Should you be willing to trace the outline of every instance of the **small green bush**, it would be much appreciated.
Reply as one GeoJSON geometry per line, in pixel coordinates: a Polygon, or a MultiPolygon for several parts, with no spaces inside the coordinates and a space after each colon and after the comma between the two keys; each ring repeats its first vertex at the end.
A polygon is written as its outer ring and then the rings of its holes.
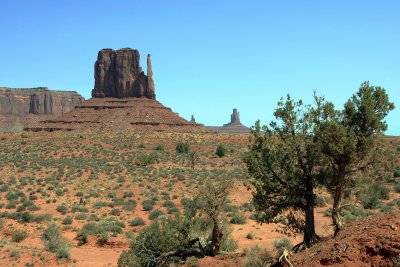
{"type": "Polygon", "coordinates": [[[248,233],[246,236],[247,239],[254,239],[254,235],[252,233],[248,233]]]}
{"type": "Polygon", "coordinates": [[[218,144],[215,154],[219,157],[224,157],[226,155],[227,151],[225,147],[221,144],[219,146],[218,144]]]}
{"type": "Polygon", "coordinates": [[[390,191],[386,186],[379,182],[374,182],[368,186],[358,194],[359,199],[363,205],[365,209],[372,209],[377,207],[381,203],[381,199],[388,199],[389,197],[389,191],[390,191]]]}
{"type": "Polygon", "coordinates": [[[278,255],[281,255],[285,249],[289,250],[290,251],[292,249],[293,245],[290,240],[286,238],[281,238],[283,239],[274,240],[273,245],[275,249],[276,250],[278,255]]]}
{"type": "Polygon", "coordinates": [[[250,248],[250,252],[247,248],[244,252],[245,256],[242,262],[242,267],[263,267],[268,266],[272,263],[273,259],[270,255],[266,249],[256,246],[250,248]]]}
{"type": "Polygon", "coordinates": [[[143,210],[146,211],[150,211],[152,210],[154,205],[154,201],[152,200],[145,200],[142,202],[143,210]]]}
{"type": "Polygon", "coordinates": [[[188,153],[189,151],[189,144],[187,143],[182,142],[178,142],[176,146],[176,152],[180,154],[183,153],[188,153]]]}
{"type": "Polygon", "coordinates": [[[155,146],[154,149],[155,150],[160,151],[164,151],[164,145],[160,144],[159,144],[155,146]]]}
{"type": "Polygon", "coordinates": [[[63,214],[66,214],[68,211],[68,209],[66,205],[63,204],[56,207],[56,209],[57,211],[63,214]]]}
{"type": "Polygon", "coordinates": [[[396,192],[399,193],[400,193],[400,182],[398,183],[394,186],[396,192]]]}
{"type": "Polygon", "coordinates": [[[73,221],[72,217],[71,216],[67,216],[67,217],[63,219],[62,224],[67,225],[71,225],[73,221]]]}
{"type": "Polygon", "coordinates": [[[144,219],[140,217],[137,217],[135,218],[131,221],[129,223],[130,226],[141,226],[145,225],[145,223],[144,219]]]}
{"type": "Polygon", "coordinates": [[[22,230],[17,229],[13,231],[12,232],[12,239],[13,241],[18,243],[25,239],[28,235],[27,232],[22,230]]]}
{"type": "Polygon", "coordinates": [[[247,222],[247,218],[246,217],[243,213],[237,212],[235,212],[232,217],[230,221],[230,223],[235,224],[245,224],[247,222]]]}
{"type": "Polygon", "coordinates": [[[165,214],[160,210],[159,209],[152,211],[149,215],[149,219],[152,220],[153,220],[165,214]]]}
{"type": "Polygon", "coordinates": [[[69,250],[70,246],[67,240],[62,236],[60,228],[55,224],[51,222],[43,232],[41,236],[42,241],[44,245],[45,250],[50,251],[48,252],[56,253],[57,256],[63,258],[69,258],[69,250]]]}

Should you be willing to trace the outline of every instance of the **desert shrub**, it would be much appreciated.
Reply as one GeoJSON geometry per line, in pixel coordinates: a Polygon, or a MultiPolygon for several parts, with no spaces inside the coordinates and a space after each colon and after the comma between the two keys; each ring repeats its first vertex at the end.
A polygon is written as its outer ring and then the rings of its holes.
{"type": "Polygon", "coordinates": [[[193,257],[188,257],[185,262],[186,265],[190,267],[195,267],[199,266],[198,259],[198,258],[191,256],[193,257]]]}
{"type": "Polygon", "coordinates": [[[396,192],[399,193],[400,193],[400,182],[398,182],[394,187],[396,192]]]}
{"type": "Polygon", "coordinates": [[[168,214],[177,213],[181,212],[180,211],[178,207],[174,206],[172,207],[168,207],[167,210],[168,214]]]}
{"type": "Polygon", "coordinates": [[[316,196],[314,200],[315,205],[318,207],[325,207],[326,205],[326,199],[324,197],[320,196],[316,196]]]}
{"type": "Polygon", "coordinates": [[[245,214],[239,212],[235,212],[232,217],[230,221],[230,223],[235,224],[245,224],[247,220],[246,216],[245,215],[245,214]]]}
{"type": "Polygon", "coordinates": [[[256,247],[251,247],[250,250],[245,250],[244,252],[245,256],[242,262],[242,267],[260,267],[269,266],[271,263],[273,259],[270,255],[266,249],[255,246],[256,247]]]}
{"type": "Polygon", "coordinates": [[[63,205],[58,205],[56,208],[56,210],[62,214],[66,214],[68,211],[68,209],[66,205],[62,204],[63,205]]]}
{"type": "Polygon", "coordinates": [[[281,255],[285,249],[286,249],[290,251],[293,246],[293,245],[290,240],[286,238],[284,238],[280,239],[274,240],[273,244],[274,248],[277,252],[278,255],[281,255]]]}
{"type": "Polygon", "coordinates": [[[76,220],[86,220],[88,218],[87,214],[83,213],[79,213],[81,214],[77,214],[75,217],[76,220]]]}
{"type": "Polygon", "coordinates": [[[70,246],[67,240],[62,236],[60,228],[55,224],[51,222],[43,232],[41,236],[42,241],[44,244],[44,248],[48,251],[54,253],[59,257],[65,258],[69,258],[69,250],[70,246]]]}
{"type": "Polygon", "coordinates": [[[155,150],[160,151],[164,151],[164,145],[160,144],[159,144],[155,146],[154,149],[155,150]]]}
{"type": "Polygon", "coordinates": [[[147,211],[151,211],[152,210],[154,205],[154,201],[152,200],[145,200],[142,202],[143,210],[147,211]]]}
{"type": "Polygon", "coordinates": [[[36,200],[39,198],[35,195],[30,195],[29,198],[29,200],[36,200]]]}
{"type": "Polygon", "coordinates": [[[98,221],[101,219],[95,214],[90,214],[88,220],[89,221],[98,221]]]}
{"type": "Polygon", "coordinates": [[[165,214],[160,210],[158,209],[156,210],[155,210],[151,212],[150,211],[149,218],[151,220],[153,220],[165,214]]]}
{"type": "Polygon", "coordinates": [[[248,233],[246,236],[247,239],[254,239],[254,235],[252,233],[248,233]]]}
{"type": "Polygon", "coordinates": [[[158,162],[159,158],[158,154],[155,152],[152,153],[148,155],[144,153],[139,153],[137,156],[136,161],[136,165],[143,166],[147,166],[155,163],[158,162]]]}
{"type": "Polygon", "coordinates": [[[137,217],[135,218],[131,221],[129,223],[130,226],[141,226],[145,225],[145,223],[144,219],[140,217],[137,217]]]}
{"type": "Polygon", "coordinates": [[[121,212],[119,209],[114,208],[114,209],[111,210],[110,214],[116,216],[120,216],[121,212]]]}
{"type": "Polygon", "coordinates": [[[189,232],[189,222],[187,219],[180,217],[175,217],[171,218],[166,218],[162,220],[154,220],[149,226],[144,228],[135,239],[132,240],[129,251],[121,254],[118,261],[118,266],[140,266],[157,267],[157,257],[163,253],[175,250],[179,248],[183,248],[188,245],[190,239],[189,232]],[[134,262],[136,264],[127,265],[128,261],[130,263],[134,262]]]}
{"type": "Polygon", "coordinates": [[[62,224],[67,225],[71,225],[73,221],[73,218],[71,216],[67,216],[67,217],[63,219],[62,224]]]}
{"type": "Polygon", "coordinates": [[[219,157],[224,157],[226,155],[227,151],[225,147],[221,144],[219,144],[216,149],[216,150],[215,154],[219,157]]]}
{"type": "Polygon", "coordinates": [[[17,229],[12,231],[12,239],[13,241],[18,243],[25,239],[28,235],[27,232],[22,230],[17,229]]]}
{"type": "Polygon", "coordinates": [[[136,209],[137,203],[135,200],[131,199],[129,200],[125,202],[124,201],[123,207],[125,210],[130,211],[134,211],[136,209]]]}
{"type": "Polygon", "coordinates": [[[389,205],[385,205],[381,207],[380,210],[382,212],[392,212],[394,210],[393,206],[389,205]]]}
{"type": "Polygon", "coordinates": [[[77,204],[74,204],[71,209],[71,212],[87,212],[89,211],[88,208],[85,207],[77,204]]]}
{"type": "Polygon", "coordinates": [[[134,196],[133,192],[129,191],[126,192],[124,192],[123,197],[123,198],[132,197],[134,196]]]}
{"type": "Polygon", "coordinates": [[[108,234],[110,233],[114,236],[116,236],[123,231],[121,229],[125,227],[124,223],[121,222],[113,218],[110,218],[106,220],[102,220],[97,223],[88,223],[83,226],[81,230],[78,234],[77,237],[79,246],[80,245],[82,245],[86,243],[89,235],[94,235],[98,237],[99,239],[99,243],[104,244],[103,240],[104,241],[107,241],[109,236],[108,234]]]}
{"type": "Polygon", "coordinates": [[[396,168],[394,172],[394,177],[400,177],[400,168],[396,168]]]}
{"type": "Polygon", "coordinates": [[[176,146],[176,152],[179,153],[188,153],[189,151],[189,144],[184,142],[178,142],[176,146]]]}
{"type": "Polygon", "coordinates": [[[389,190],[386,186],[381,183],[377,182],[374,182],[362,190],[361,191],[358,195],[358,197],[364,207],[364,208],[369,209],[375,208],[381,203],[381,199],[388,199],[389,197],[389,190]]]}
{"type": "Polygon", "coordinates": [[[250,203],[243,203],[241,207],[242,210],[245,211],[250,211],[250,212],[254,210],[254,206],[250,203]]]}
{"type": "Polygon", "coordinates": [[[175,207],[175,204],[171,201],[168,200],[166,201],[161,205],[164,207],[170,208],[175,207]]]}

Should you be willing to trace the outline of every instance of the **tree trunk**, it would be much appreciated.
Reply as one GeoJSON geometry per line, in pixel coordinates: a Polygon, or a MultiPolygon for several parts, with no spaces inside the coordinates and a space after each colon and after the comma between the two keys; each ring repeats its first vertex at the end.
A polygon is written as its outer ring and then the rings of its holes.
{"type": "Polygon", "coordinates": [[[307,204],[307,206],[305,212],[305,222],[304,237],[303,241],[306,247],[310,247],[316,240],[317,236],[315,232],[314,211],[314,207],[312,202],[311,204],[307,204]]]}
{"type": "Polygon", "coordinates": [[[220,249],[221,241],[223,235],[220,228],[217,218],[213,218],[213,228],[212,232],[211,251],[211,256],[215,256],[219,253],[220,249]]]}
{"type": "Polygon", "coordinates": [[[344,193],[345,179],[345,168],[340,166],[339,165],[337,180],[337,182],[335,190],[334,200],[332,214],[332,219],[334,227],[334,236],[337,236],[342,227],[342,222],[340,214],[341,203],[343,198],[344,193]]]}

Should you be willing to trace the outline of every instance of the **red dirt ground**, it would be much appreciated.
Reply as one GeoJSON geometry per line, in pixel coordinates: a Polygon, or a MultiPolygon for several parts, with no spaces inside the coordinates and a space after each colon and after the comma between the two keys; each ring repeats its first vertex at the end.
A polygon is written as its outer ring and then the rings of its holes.
{"type": "Polygon", "coordinates": [[[336,238],[329,238],[323,241],[314,247],[292,257],[295,266],[344,266],[348,267],[371,266],[400,266],[400,212],[398,211],[392,213],[380,214],[358,221],[349,224],[340,232],[336,238]]]}

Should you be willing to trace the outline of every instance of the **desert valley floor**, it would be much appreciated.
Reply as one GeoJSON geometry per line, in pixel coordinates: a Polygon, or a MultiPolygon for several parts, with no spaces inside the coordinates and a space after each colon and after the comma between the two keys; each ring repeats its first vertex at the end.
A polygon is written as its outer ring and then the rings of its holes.
{"type": "MultiPolygon", "coordinates": [[[[62,132],[14,133],[0,133],[0,227],[0,266],[51,266],[55,265],[76,266],[116,266],[120,252],[129,248],[129,236],[136,234],[158,216],[171,214],[184,211],[184,201],[208,178],[228,176],[235,180],[235,185],[229,197],[230,203],[227,207],[227,219],[232,222],[232,234],[238,245],[237,252],[214,259],[203,259],[198,262],[201,266],[240,266],[241,252],[246,248],[257,246],[273,250],[273,241],[287,236],[294,244],[302,240],[301,234],[294,236],[285,235],[280,224],[258,224],[254,219],[254,211],[251,206],[251,188],[242,158],[248,143],[248,135],[199,133],[145,132],[93,133],[62,132]],[[49,221],[53,221],[62,228],[62,234],[71,244],[71,262],[59,260],[55,255],[45,251],[40,236],[49,221]],[[84,224],[93,223],[112,223],[117,230],[111,231],[105,242],[99,242],[99,237],[91,234],[85,244],[80,244],[78,234],[84,224]],[[176,145],[180,142],[188,143],[190,151],[194,151],[198,157],[193,167],[189,154],[176,152],[176,145]],[[215,153],[216,147],[221,144],[228,150],[226,156],[218,157],[215,153]],[[23,239],[19,239],[17,233],[25,232],[23,239]]],[[[325,191],[318,191],[320,202],[316,210],[316,223],[317,233],[322,237],[332,236],[331,218],[327,215],[331,197],[325,191]]],[[[398,209],[400,194],[391,188],[390,198],[384,201],[394,210],[398,209]]],[[[398,139],[393,138],[388,140],[398,147],[398,139]]],[[[392,222],[394,227],[399,227],[399,222],[392,222]]]]}

